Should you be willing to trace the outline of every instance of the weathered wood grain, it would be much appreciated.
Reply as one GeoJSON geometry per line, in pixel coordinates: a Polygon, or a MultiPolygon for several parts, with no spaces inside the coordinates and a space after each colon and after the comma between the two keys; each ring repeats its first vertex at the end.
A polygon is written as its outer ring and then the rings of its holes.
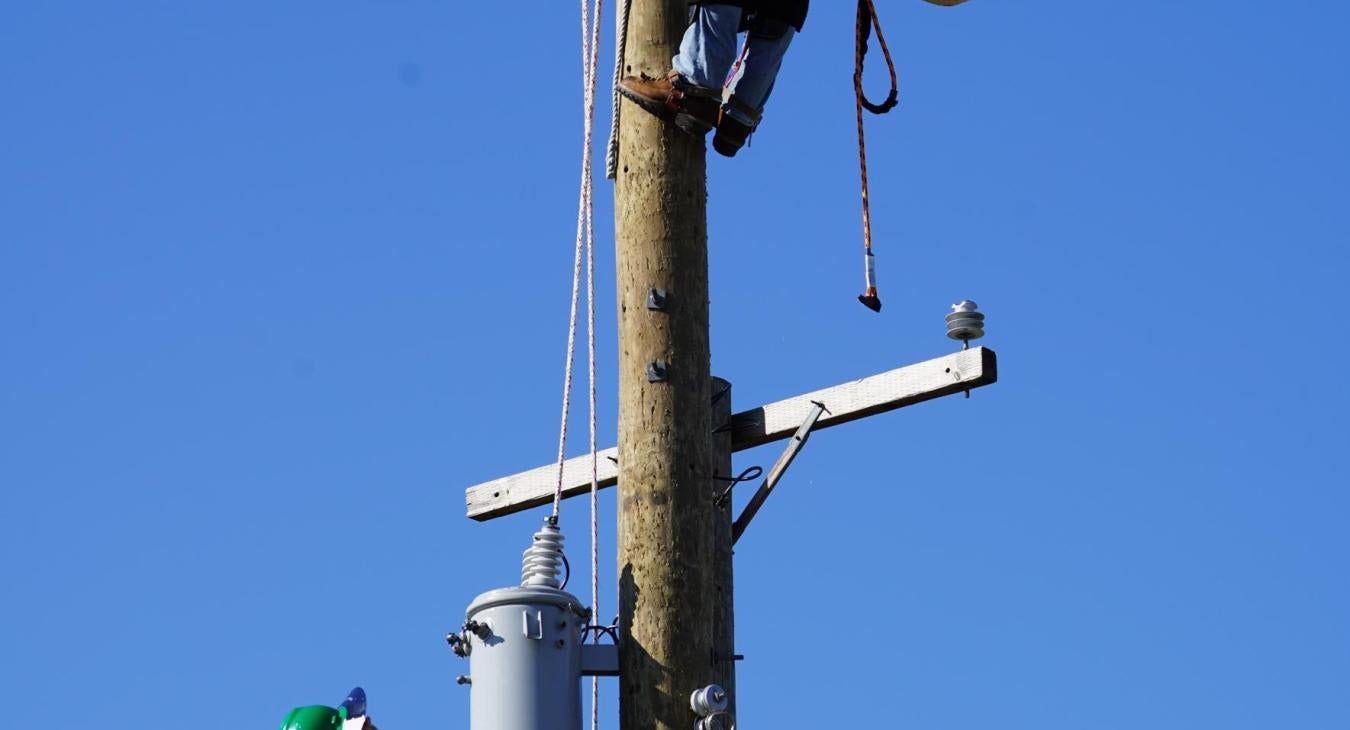
{"type": "MultiPolygon", "coordinates": [[[[467,516],[476,520],[483,521],[547,504],[551,501],[557,482],[557,467],[555,463],[510,476],[496,479],[466,489],[467,516]]],[[[566,460],[563,471],[564,498],[590,493],[590,457],[587,455],[566,460]]],[[[612,487],[618,482],[617,447],[599,452],[597,467],[600,488],[612,487]]]]}
{"type": "MultiPolygon", "coordinates": [[[[787,399],[733,415],[728,428],[734,452],[790,437],[810,411],[812,401],[822,401],[829,411],[816,424],[818,430],[997,382],[996,353],[988,348],[977,347],[787,399]]],[[[546,504],[551,500],[556,483],[556,465],[548,465],[467,488],[466,492],[467,517],[482,521],[546,504]]],[[[589,492],[590,482],[589,455],[567,460],[564,465],[563,482],[565,498],[589,492]]],[[[617,449],[601,451],[598,469],[600,488],[612,487],[618,480],[617,449]]]]}
{"type": "MultiPolygon", "coordinates": [[[[715,590],[711,597],[713,601],[713,650],[712,681],[728,692],[727,712],[736,717],[736,654],[734,609],[733,502],[728,499],[714,501],[713,563],[715,590]]],[[[713,377],[713,392],[721,397],[714,396],[713,409],[714,436],[713,441],[715,475],[720,478],[713,482],[714,493],[720,494],[731,484],[727,479],[734,476],[732,447],[730,433],[720,428],[730,422],[733,391],[730,383],[724,379],[713,377]]]]}
{"type": "MultiPolygon", "coordinates": [[[[620,118],[619,170],[615,181],[615,271],[618,317],[618,492],[616,545],[620,650],[619,725],[620,730],[688,730],[697,720],[689,706],[689,693],[707,681],[713,638],[713,609],[708,597],[713,591],[712,428],[706,204],[707,194],[704,140],[629,104],[620,118]],[[645,305],[652,288],[666,291],[665,306],[654,311],[645,305]],[[648,365],[662,360],[666,375],[654,383],[648,378],[648,365]]],[[[630,74],[665,75],[689,21],[687,0],[632,0],[624,69],[630,74]]]]}

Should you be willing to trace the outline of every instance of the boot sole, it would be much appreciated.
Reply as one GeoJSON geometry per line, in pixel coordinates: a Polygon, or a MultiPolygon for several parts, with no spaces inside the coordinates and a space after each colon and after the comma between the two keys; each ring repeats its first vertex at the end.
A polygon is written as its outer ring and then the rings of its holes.
{"type": "Polygon", "coordinates": [[[702,137],[714,128],[713,125],[686,112],[672,113],[663,101],[656,101],[631,91],[621,85],[618,89],[620,95],[634,103],[644,110],[665,121],[673,122],[676,127],[682,131],[693,136],[702,137]]]}
{"type": "Polygon", "coordinates": [[[617,88],[620,95],[633,102],[641,108],[658,117],[664,120],[669,120],[674,116],[665,105],[663,101],[657,101],[636,93],[621,85],[617,88]]]}

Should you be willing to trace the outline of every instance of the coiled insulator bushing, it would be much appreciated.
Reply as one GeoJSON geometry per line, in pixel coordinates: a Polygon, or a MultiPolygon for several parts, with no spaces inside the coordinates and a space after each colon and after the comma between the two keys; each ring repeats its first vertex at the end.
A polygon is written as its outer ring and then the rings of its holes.
{"type": "Polygon", "coordinates": [[[946,316],[947,328],[947,336],[952,339],[967,342],[984,337],[984,323],[985,315],[977,311],[977,306],[975,302],[970,300],[963,300],[962,302],[952,305],[952,312],[946,316]]]}
{"type": "Polygon", "coordinates": [[[564,537],[558,527],[551,522],[546,522],[543,528],[534,534],[532,546],[523,553],[521,586],[544,586],[554,588],[560,588],[559,571],[559,563],[562,558],[564,537]]]}

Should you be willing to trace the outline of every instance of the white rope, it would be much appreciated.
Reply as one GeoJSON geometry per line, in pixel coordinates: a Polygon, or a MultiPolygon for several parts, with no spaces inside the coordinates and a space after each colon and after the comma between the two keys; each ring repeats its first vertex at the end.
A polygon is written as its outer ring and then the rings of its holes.
{"type": "MultiPolygon", "coordinates": [[[[603,0],[596,0],[590,30],[589,42],[583,42],[583,50],[588,53],[586,68],[583,173],[584,203],[586,226],[588,377],[589,391],[589,449],[591,478],[590,497],[591,576],[591,622],[595,623],[599,618],[598,585],[598,475],[596,350],[593,199],[592,166],[592,135],[598,67],[598,52],[603,0]]],[[[598,700],[598,677],[592,676],[591,691],[591,730],[599,730],[598,700]]],[[[586,0],[581,0],[584,26],[586,0]]],[[[599,633],[593,633],[593,641],[599,642],[599,633]]]]}
{"type": "Polygon", "coordinates": [[[611,127],[606,156],[606,179],[615,180],[617,176],[619,149],[619,129],[621,101],[618,89],[622,79],[628,31],[628,17],[631,0],[621,0],[616,21],[616,44],[613,77],[611,127]]]}
{"type": "MultiPolygon", "coordinates": [[[[581,0],[583,83],[584,140],[574,256],[562,403],[557,456],[557,471],[551,516],[555,522],[559,518],[571,399],[577,319],[583,248],[589,261],[593,244],[592,148],[595,88],[598,65],[599,22],[603,0],[595,0],[595,14],[593,23],[587,0],[581,0]]],[[[588,281],[588,305],[593,311],[593,281],[588,281]]],[[[592,378],[591,389],[596,388],[592,378]]],[[[595,418],[593,406],[591,418],[595,418]]],[[[590,320],[593,329],[593,314],[590,320]]],[[[588,273],[588,280],[594,275],[588,273]]]]}
{"type": "MultiPolygon", "coordinates": [[[[578,230],[574,260],[564,379],[564,385],[557,455],[557,478],[551,514],[554,523],[558,520],[562,493],[563,471],[566,447],[572,385],[575,344],[577,310],[580,280],[580,273],[583,243],[582,232],[584,212],[578,211],[578,230]]],[[[585,196],[583,191],[581,207],[584,206],[585,196]]]]}
{"type": "MultiPolygon", "coordinates": [[[[615,53],[611,94],[611,128],[606,151],[606,180],[616,180],[618,167],[621,100],[619,92],[619,84],[623,76],[628,30],[628,22],[631,0],[620,0],[616,16],[616,30],[615,53]]],[[[592,622],[599,620],[598,586],[598,537],[597,504],[598,484],[596,441],[594,369],[594,338],[590,339],[592,391],[591,396],[591,467],[592,473],[591,496],[592,622]]],[[[592,677],[591,700],[591,730],[598,730],[598,677],[592,677]]],[[[594,306],[590,308],[591,323],[589,332],[594,333],[594,306]]],[[[599,633],[595,632],[594,641],[599,642],[599,633]]],[[[592,272],[588,271],[588,285],[594,281],[589,277],[592,272]]],[[[595,59],[592,63],[592,74],[595,73],[595,59]]],[[[593,85],[589,99],[593,98],[593,85]]],[[[599,14],[599,9],[597,4],[597,21],[599,14]]]]}
{"type": "MultiPolygon", "coordinates": [[[[559,516],[561,499],[572,386],[582,256],[584,248],[586,265],[589,404],[589,445],[591,480],[591,558],[592,620],[599,615],[598,590],[598,457],[597,438],[594,255],[593,187],[592,167],[593,127],[596,85],[598,73],[598,52],[603,0],[594,0],[593,14],[587,0],[581,0],[584,137],[566,357],[557,460],[557,477],[551,515],[555,524],[559,516]]],[[[598,729],[598,678],[592,678],[591,728],[598,729]]]]}

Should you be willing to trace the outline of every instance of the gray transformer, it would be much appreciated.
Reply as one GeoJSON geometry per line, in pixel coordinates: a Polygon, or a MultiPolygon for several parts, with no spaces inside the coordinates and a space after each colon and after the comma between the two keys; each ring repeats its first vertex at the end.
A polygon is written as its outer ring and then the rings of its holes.
{"type": "Polygon", "coordinates": [[[580,678],[581,674],[582,630],[588,614],[574,595],[548,585],[499,588],[478,596],[467,609],[467,626],[475,628],[464,633],[469,643],[471,730],[581,730],[580,678]]]}
{"type": "Polygon", "coordinates": [[[471,730],[581,730],[580,677],[585,676],[618,676],[617,648],[612,644],[583,644],[589,612],[575,596],[561,589],[557,567],[562,558],[563,537],[552,519],[534,537],[532,547],[524,552],[521,586],[491,590],[475,598],[467,609],[463,631],[446,636],[455,653],[470,660],[470,675],[459,680],[470,685],[471,730]]]}

